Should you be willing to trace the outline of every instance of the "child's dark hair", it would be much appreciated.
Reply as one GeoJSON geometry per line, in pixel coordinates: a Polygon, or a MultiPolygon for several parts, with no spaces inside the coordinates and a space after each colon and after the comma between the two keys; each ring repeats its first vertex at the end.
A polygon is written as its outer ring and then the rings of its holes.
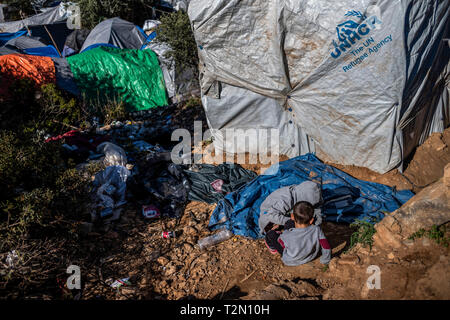
{"type": "Polygon", "coordinates": [[[300,224],[308,224],[310,221],[314,216],[314,208],[311,203],[304,201],[300,201],[302,202],[299,202],[294,206],[293,211],[295,222],[296,222],[300,224]]]}

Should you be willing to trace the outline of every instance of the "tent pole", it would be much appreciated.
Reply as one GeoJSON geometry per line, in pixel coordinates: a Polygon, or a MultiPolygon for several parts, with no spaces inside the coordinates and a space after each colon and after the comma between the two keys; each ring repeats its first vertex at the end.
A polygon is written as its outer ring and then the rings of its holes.
{"type": "Polygon", "coordinates": [[[60,57],[62,58],[62,55],[55,42],[51,34],[45,25],[43,25],[50,38],[52,41],[52,42],[60,57]]]}

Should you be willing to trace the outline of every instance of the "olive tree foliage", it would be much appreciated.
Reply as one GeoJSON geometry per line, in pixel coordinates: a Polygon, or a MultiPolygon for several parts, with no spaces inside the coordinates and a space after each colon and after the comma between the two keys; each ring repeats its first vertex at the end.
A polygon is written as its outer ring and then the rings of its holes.
{"type": "Polygon", "coordinates": [[[140,26],[142,26],[146,19],[150,19],[152,15],[152,9],[157,1],[153,0],[76,0],[80,6],[82,23],[83,27],[91,29],[95,27],[99,23],[104,20],[115,17],[120,17],[120,18],[134,23],[140,26]]]}

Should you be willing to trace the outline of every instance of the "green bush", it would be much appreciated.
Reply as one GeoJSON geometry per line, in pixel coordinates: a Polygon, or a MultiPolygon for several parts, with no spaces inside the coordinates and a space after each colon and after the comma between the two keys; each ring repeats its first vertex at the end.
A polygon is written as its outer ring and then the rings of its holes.
{"type": "Polygon", "coordinates": [[[447,230],[446,225],[443,225],[438,227],[437,225],[433,225],[429,230],[426,230],[422,228],[410,236],[409,239],[412,240],[418,239],[424,237],[424,236],[430,239],[430,240],[434,240],[436,243],[445,247],[448,247],[450,242],[450,238],[446,237],[446,234],[447,230]]]}
{"type": "Polygon", "coordinates": [[[0,131],[0,230],[0,237],[2,244],[12,243],[19,238],[25,239],[30,232],[41,237],[40,231],[49,227],[53,229],[59,226],[57,222],[61,220],[74,219],[80,220],[87,211],[89,181],[72,168],[68,168],[60,154],[60,145],[56,143],[44,143],[32,135],[26,134],[19,136],[14,133],[6,131],[0,131]]]}
{"type": "Polygon", "coordinates": [[[194,73],[194,78],[198,79],[198,64],[199,62],[196,43],[188,15],[185,12],[181,11],[166,14],[161,17],[161,23],[156,30],[157,34],[155,40],[159,42],[166,43],[171,47],[171,50],[166,53],[167,58],[173,58],[176,65],[176,71],[179,73],[186,69],[191,69],[194,73]]]}
{"type": "Polygon", "coordinates": [[[376,232],[376,230],[373,223],[375,222],[374,220],[370,221],[362,220],[357,220],[351,224],[350,227],[354,227],[358,230],[352,234],[350,240],[350,245],[348,251],[358,243],[360,243],[365,247],[369,246],[372,250],[373,240],[373,236],[376,232]]]}

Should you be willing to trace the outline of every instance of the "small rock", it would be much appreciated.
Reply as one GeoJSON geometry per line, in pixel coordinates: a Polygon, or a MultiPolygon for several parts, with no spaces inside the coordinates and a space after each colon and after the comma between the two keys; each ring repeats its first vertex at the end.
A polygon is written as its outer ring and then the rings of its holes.
{"type": "Polygon", "coordinates": [[[414,245],[414,241],[409,239],[408,239],[404,241],[403,240],[403,244],[409,247],[410,247],[414,245]]]}
{"type": "Polygon", "coordinates": [[[430,246],[430,240],[427,238],[423,238],[422,243],[423,246],[430,246]]]}
{"type": "Polygon", "coordinates": [[[395,256],[393,252],[389,253],[387,256],[390,260],[392,260],[396,257],[395,256]]]}
{"type": "Polygon", "coordinates": [[[359,264],[360,260],[358,256],[347,256],[338,260],[338,263],[342,265],[355,265],[359,264]]]}
{"type": "Polygon", "coordinates": [[[193,246],[192,245],[188,243],[184,243],[183,248],[186,253],[188,253],[192,251],[193,250],[193,246]]]}
{"type": "Polygon", "coordinates": [[[169,259],[165,258],[167,257],[159,256],[161,257],[157,258],[156,262],[157,261],[160,265],[165,266],[169,263],[169,259]]]}

